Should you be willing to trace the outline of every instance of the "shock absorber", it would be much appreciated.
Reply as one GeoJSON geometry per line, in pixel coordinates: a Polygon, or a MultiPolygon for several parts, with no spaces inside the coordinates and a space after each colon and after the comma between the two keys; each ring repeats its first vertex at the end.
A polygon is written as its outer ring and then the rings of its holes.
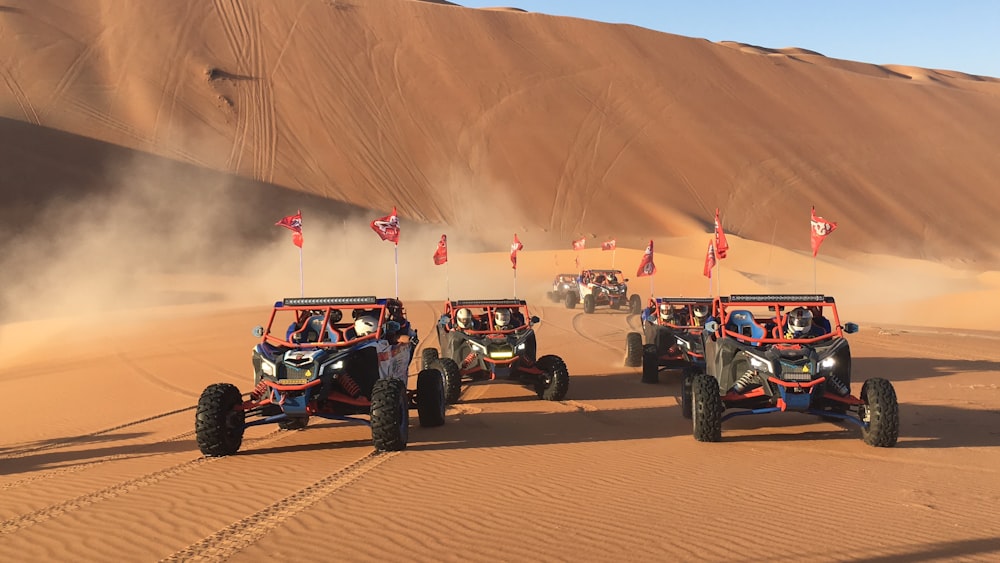
{"type": "Polygon", "coordinates": [[[265,382],[261,380],[250,394],[250,398],[254,401],[259,401],[264,395],[267,391],[268,388],[265,382]]]}
{"type": "Polygon", "coordinates": [[[347,374],[341,374],[337,378],[341,386],[347,394],[353,397],[358,397],[361,393],[360,385],[347,374]]]}
{"type": "Polygon", "coordinates": [[[838,376],[834,374],[827,375],[827,382],[828,386],[832,388],[835,393],[841,396],[847,396],[850,392],[849,388],[838,376]]]}
{"type": "Polygon", "coordinates": [[[732,387],[733,391],[738,393],[742,393],[753,384],[757,382],[757,375],[755,371],[751,370],[747,370],[734,384],[732,387]]]}

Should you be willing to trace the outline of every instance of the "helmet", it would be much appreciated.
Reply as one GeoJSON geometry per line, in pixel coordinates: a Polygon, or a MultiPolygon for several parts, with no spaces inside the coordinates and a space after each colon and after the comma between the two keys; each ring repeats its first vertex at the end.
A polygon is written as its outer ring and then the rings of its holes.
{"type": "Polygon", "coordinates": [[[673,311],[668,303],[661,303],[659,307],[659,315],[662,321],[667,322],[673,321],[673,311]]]}
{"type": "Polygon", "coordinates": [[[699,304],[693,307],[693,313],[696,318],[702,319],[708,316],[709,310],[708,305],[699,304]]]}
{"type": "Polygon", "coordinates": [[[359,337],[374,333],[377,327],[377,320],[372,316],[366,315],[358,318],[354,323],[355,331],[359,337]]]}
{"type": "Polygon", "coordinates": [[[503,327],[507,326],[510,322],[511,314],[509,309],[497,309],[495,312],[495,324],[499,327],[503,327]]]}
{"type": "Polygon", "coordinates": [[[801,333],[807,331],[811,328],[813,315],[810,311],[803,307],[797,307],[789,313],[788,324],[789,329],[796,333],[801,333]]]}
{"type": "Polygon", "coordinates": [[[463,328],[470,328],[472,325],[472,314],[470,310],[466,308],[462,308],[457,311],[456,315],[456,319],[458,327],[463,328]]]}
{"type": "Polygon", "coordinates": [[[336,323],[342,321],[343,314],[341,310],[337,309],[331,309],[330,312],[329,323],[336,323]]]}

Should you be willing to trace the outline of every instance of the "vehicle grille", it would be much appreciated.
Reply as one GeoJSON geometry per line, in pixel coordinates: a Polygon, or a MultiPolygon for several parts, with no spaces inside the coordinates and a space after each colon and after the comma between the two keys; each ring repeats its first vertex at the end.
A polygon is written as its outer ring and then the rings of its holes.
{"type": "Polygon", "coordinates": [[[809,362],[807,360],[795,363],[781,361],[781,379],[788,381],[809,381],[813,379],[813,375],[811,371],[809,362]]]}

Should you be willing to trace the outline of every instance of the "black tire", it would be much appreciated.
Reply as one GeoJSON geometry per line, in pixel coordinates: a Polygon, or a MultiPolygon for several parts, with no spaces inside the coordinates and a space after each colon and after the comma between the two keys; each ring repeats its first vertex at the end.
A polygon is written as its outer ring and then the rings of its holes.
{"type": "Polygon", "coordinates": [[[703,442],[721,442],[721,421],[723,410],[723,405],[720,395],[719,384],[715,377],[705,374],[699,374],[692,379],[692,405],[693,435],[696,440],[703,442]]]}
{"type": "Polygon", "coordinates": [[[640,314],[642,309],[642,300],[638,294],[633,294],[629,299],[629,310],[631,314],[640,314]]]}
{"type": "Polygon", "coordinates": [[[615,300],[610,303],[610,308],[613,310],[617,310],[621,308],[621,301],[617,300],[615,300]]]}
{"type": "Polygon", "coordinates": [[[596,306],[596,300],[593,294],[590,294],[583,297],[583,304],[584,312],[588,314],[594,313],[596,306]]]}
{"type": "Polygon", "coordinates": [[[306,428],[309,421],[309,417],[297,417],[293,418],[288,418],[281,420],[277,423],[279,427],[284,430],[300,430],[306,428]]]}
{"type": "Polygon", "coordinates": [[[537,361],[537,365],[543,372],[542,378],[536,384],[536,393],[540,399],[552,401],[559,401],[564,399],[569,389],[569,375],[568,370],[564,362],[559,356],[551,355],[544,355],[537,361]]]}
{"type": "Polygon", "coordinates": [[[865,442],[873,447],[891,447],[895,445],[898,439],[899,429],[899,422],[898,401],[892,384],[887,380],[880,378],[873,378],[866,381],[863,385],[860,398],[866,403],[860,407],[860,416],[862,421],[868,423],[868,427],[862,429],[862,435],[865,442]]]}
{"type": "Polygon", "coordinates": [[[680,400],[682,416],[686,419],[692,419],[692,403],[693,381],[698,372],[690,368],[684,370],[681,386],[681,402],[680,400]]]}
{"type": "Polygon", "coordinates": [[[648,344],[642,347],[642,357],[641,361],[642,367],[642,376],[641,380],[643,383],[654,384],[659,383],[659,360],[656,345],[648,344]]]}
{"type": "Polygon", "coordinates": [[[436,369],[444,376],[445,396],[446,404],[453,404],[459,401],[462,391],[462,378],[459,367],[455,361],[449,358],[440,358],[431,365],[431,369],[436,369]]]}
{"type": "Polygon", "coordinates": [[[566,308],[571,309],[575,308],[575,307],[579,301],[579,297],[576,293],[572,292],[567,292],[565,299],[565,304],[566,308]]]}
{"type": "Polygon", "coordinates": [[[626,345],[625,366],[630,367],[639,367],[642,363],[642,334],[637,332],[630,332],[626,334],[626,345]]]}
{"type": "Polygon", "coordinates": [[[439,358],[439,351],[435,348],[429,347],[423,349],[421,352],[421,361],[420,370],[430,369],[431,365],[439,358]]]}
{"type": "Polygon", "coordinates": [[[200,396],[196,410],[195,430],[198,447],[205,456],[215,457],[235,454],[240,448],[245,428],[245,413],[240,407],[243,401],[241,393],[236,386],[226,383],[217,383],[207,387],[200,396]]]}
{"type": "Polygon", "coordinates": [[[445,417],[446,407],[444,375],[436,369],[424,369],[418,373],[417,380],[416,398],[419,422],[422,427],[435,427],[445,424],[445,417]]]}
{"type": "Polygon", "coordinates": [[[408,439],[408,401],[406,391],[406,384],[402,379],[380,379],[375,382],[372,393],[371,408],[370,414],[373,446],[379,451],[399,451],[405,449],[408,439]]]}

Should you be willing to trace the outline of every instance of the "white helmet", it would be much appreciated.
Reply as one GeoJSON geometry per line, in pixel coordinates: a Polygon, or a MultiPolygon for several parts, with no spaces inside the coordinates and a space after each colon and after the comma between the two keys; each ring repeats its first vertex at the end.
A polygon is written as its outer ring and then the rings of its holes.
{"type": "Polygon", "coordinates": [[[668,303],[661,303],[659,307],[659,315],[661,319],[665,322],[669,322],[673,320],[673,313],[671,308],[668,303]]]}
{"type": "Polygon", "coordinates": [[[456,316],[457,327],[465,329],[472,327],[472,312],[467,308],[462,308],[457,311],[456,316]]]}
{"type": "Polygon", "coordinates": [[[709,309],[708,305],[701,304],[693,306],[693,310],[694,316],[699,319],[702,319],[708,316],[709,309]]]}
{"type": "Polygon", "coordinates": [[[373,316],[365,315],[357,319],[354,324],[356,334],[360,337],[376,332],[377,326],[377,320],[373,316]]]}
{"type": "Polygon", "coordinates": [[[796,307],[789,315],[789,328],[796,333],[802,333],[807,331],[811,328],[813,315],[809,310],[803,307],[796,307]]]}
{"type": "Polygon", "coordinates": [[[506,327],[510,322],[511,314],[509,309],[497,309],[495,312],[495,324],[499,327],[506,327]]]}

